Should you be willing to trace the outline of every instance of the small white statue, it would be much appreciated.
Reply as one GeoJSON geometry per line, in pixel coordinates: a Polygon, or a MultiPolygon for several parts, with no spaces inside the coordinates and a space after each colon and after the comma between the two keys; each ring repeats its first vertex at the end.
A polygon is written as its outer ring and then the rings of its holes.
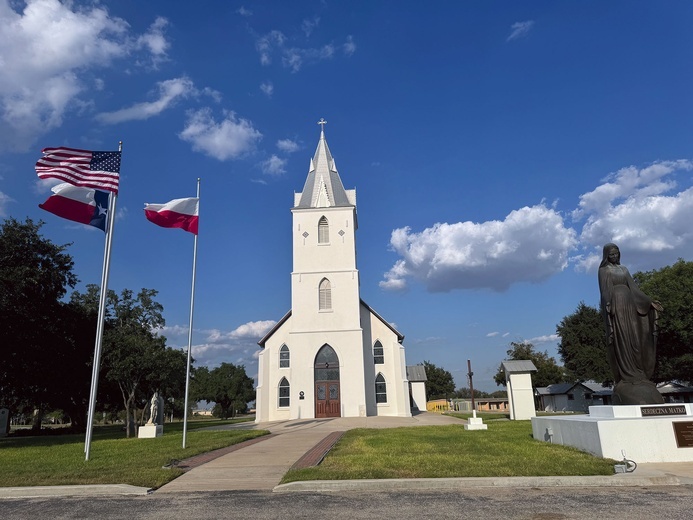
{"type": "Polygon", "coordinates": [[[157,420],[159,408],[159,396],[158,392],[155,392],[150,402],[150,416],[147,424],[152,424],[157,425],[157,420]]]}

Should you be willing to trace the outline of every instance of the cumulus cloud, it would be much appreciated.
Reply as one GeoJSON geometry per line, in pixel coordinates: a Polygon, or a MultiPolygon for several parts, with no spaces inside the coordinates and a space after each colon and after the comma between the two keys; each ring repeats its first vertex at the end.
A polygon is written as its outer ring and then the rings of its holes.
{"type": "Polygon", "coordinates": [[[693,171],[693,162],[687,160],[659,161],[643,168],[632,166],[623,168],[605,178],[603,184],[580,197],[578,208],[571,213],[576,223],[585,219],[580,238],[588,252],[584,255],[576,257],[576,266],[582,270],[594,270],[601,260],[601,245],[610,242],[617,242],[624,255],[631,254],[626,263],[636,269],[646,269],[674,262],[679,257],[693,257],[693,230],[690,225],[693,215],[693,187],[684,188],[677,192],[678,184],[676,180],[677,173],[693,171]]]}
{"type": "Polygon", "coordinates": [[[182,77],[168,80],[157,83],[157,99],[150,102],[144,102],[138,103],[130,107],[111,112],[106,112],[98,114],[95,118],[100,122],[108,124],[114,124],[132,120],[144,120],[157,115],[174,105],[178,99],[184,98],[197,93],[193,83],[189,78],[182,77]]]}
{"type": "Polygon", "coordinates": [[[243,6],[241,6],[236,12],[242,16],[247,17],[249,17],[253,15],[253,12],[243,6]]]}
{"type": "Polygon", "coordinates": [[[0,147],[17,151],[26,150],[42,134],[61,125],[64,115],[72,108],[79,109],[89,103],[78,98],[95,80],[91,77],[94,68],[107,68],[116,60],[128,57],[138,58],[146,55],[158,60],[164,59],[167,45],[162,31],[166,23],[164,19],[157,19],[144,36],[133,35],[126,21],[110,15],[106,8],[99,6],[81,7],[72,2],[61,2],[57,0],[32,0],[22,3],[0,0],[0,61],[3,70],[0,79],[0,147]]]}
{"type": "Polygon", "coordinates": [[[556,334],[551,334],[547,335],[539,336],[532,338],[523,341],[523,343],[530,343],[534,345],[537,345],[545,343],[555,343],[559,341],[560,337],[556,334]]]}
{"type": "MultiPolygon", "coordinates": [[[[243,324],[231,331],[222,331],[217,329],[205,330],[194,330],[194,336],[200,336],[204,338],[201,342],[193,344],[192,355],[195,359],[197,366],[216,366],[223,362],[231,362],[245,365],[249,374],[256,372],[257,358],[260,348],[257,343],[277,322],[272,320],[262,320],[243,324]]],[[[162,327],[159,332],[166,337],[169,345],[175,348],[187,349],[187,342],[188,328],[183,326],[162,327]]]]}
{"type": "Polygon", "coordinates": [[[511,25],[511,32],[506,41],[510,41],[526,36],[533,27],[535,22],[532,20],[527,20],[529,21],[517,22],[511,25]]]}
{"type": "Polygon", "coordinates": [[[489,288],[496,291],[505,291],[511,284],[522,281],[535,283],[545,280],[568,265],[568,253],[577,246],[576,232],[564,225],[563,218],[557,211],[542,204],[513,211],[502,221],[491,221],[482,223],[462,222],[453,224],[439,223],[419,233],[414,233],[408,226],[392,231],[390,247],[402,257],[385,275],[385,280],[380,282],[380,286],[386,289],[405,289],[407,277],[419,280],[432,292],[445,292],[455,289],[472,289],[489,288]]]}
{"type": "Polygon", "coordinates": [[[287,153],[291,153],[295,152],[299,149],[299,145],[295,141],[288,139],[284,139],[282,140],[278,140],[276,144],[277,148],[283,152],[287,153]]]}
{"type": "Polygon", "coordinates": [[[287,163],[286,159],[279,158],[278,156],[273,154],[270,158],[262,162],[261,166],[262,166],[263,173],[274,176],[279,176],[285,173],[286,171],[285,167],[287,163]]]}
{"type": "Polygon", "coordinates": [[[193,150],[198,151],[221,161],[238,158],[252,151],[258,141],[262,138],[262,134],[254,128],[252,122],[242,118],[238,118],[234,112],[230,111],[225,112],[223,120],[218,123],[213,117],[209,107],[188,112],[188,118],[184,129],[179,135],[180,139],[192,144],[193,150]]]}
{"type": "MultiPolygon", "coordinates": [[[[301,47],[289,45],[289,39],[281,31],[274,30],[256,39],[256,49],[260,57],[261,65],[271,65],[278,56],[282,65],[296,74],[303,66],[317,63],[332,58],[336,51],[335,43],[329,43],[316,47],[301,47]]],[[[355,52],[356,47],[352,36],[348,36],[345,42],[341,47],[344,55],[349,56],[355,52]]]]}
{"type": "Polygon", "coordinates": [[[581,195],[576,208],[565,218],[557,211],[542,204],[513,211],[503,221],[447,223],[437,224],[416,234],[408,226],[392,231],[390,246],[400,257],[380,282],[382,289],[402,290],[407,288],[408,280],[421,281],[430,292],[485,288],[501,292],[517,282],[540,282],[572,265],[577,271],[595,271],[601,260],[603,243],[614,242],[620,246],[624,261],[633,271],[657,268],[674,262],[679,258],[693,258],[693,182],[689,173],[693,170],[693,160],[658,161],[644,167],[628,166],[608,175],[595,189],[581,195]],[[572,217],[573,228],[565,222],[572,217]]]}
{"type": "Polygon", "coordinates": [[[168,20],[162,17],[158,17],[155,21],[149,28],[146,33],[137,38],[137,46],[147,49],[150,54],[152,67],[157,68],[160,63],[168,59],[167,52],[170,46],[170,42],[166,38],[164,34],[164,30],[168,24],[168,20]]]}

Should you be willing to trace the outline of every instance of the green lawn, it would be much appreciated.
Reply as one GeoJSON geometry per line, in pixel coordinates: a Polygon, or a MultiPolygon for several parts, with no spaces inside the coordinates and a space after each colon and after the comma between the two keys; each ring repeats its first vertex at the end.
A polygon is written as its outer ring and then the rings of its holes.
{"type": "Polygon", "coordinates": [[[164,425],[164,436],[153,439],[125,438],[120,426],[94,427],[89,461],[84,460],[84,435],[70,435],[31,437],[11,437],[0,440],[0,487],[20,486],[87,484],[109,484],[122,483],[153,488],[159,487],[183,473],[178,469],[162,469],[173,459],[181,460],[189,457],[267,434],[267,431],[242,430],[234,431],[200,431],[199,429],[238,421],[207,421],[189,421],[185,450],[182,449],[182,423],[168,423],[164,425]]]}
{"type": "Polygon", "coordinates": [[[398,428],[394,429],[359,429],[347,431],[319,467],[288,471],[282,483],[300,480],[322,480],[388,478],[431,478],[454,477],[593,475],[612,475],[614,460],[597,458],[573,448],[536,441],[532,438],[530,421],[496,421],[488,423],[488,430],[467,431],[460,425],[398,428]]]}

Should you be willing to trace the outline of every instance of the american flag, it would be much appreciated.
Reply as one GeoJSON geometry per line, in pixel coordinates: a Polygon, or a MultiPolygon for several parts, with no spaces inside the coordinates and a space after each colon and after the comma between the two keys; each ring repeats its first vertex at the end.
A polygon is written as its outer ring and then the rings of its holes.
{"type": "Polygon", "coordinates": [[[118,193],[119,174],[121,159],[121,152],[90,151],[62,147],[64,148],[46,148],[41,151],[45,155],[36,163],[35,167],[38,177],[43,179],[50,178],[60,179],[72,185],[109,191],[118,193]]]}

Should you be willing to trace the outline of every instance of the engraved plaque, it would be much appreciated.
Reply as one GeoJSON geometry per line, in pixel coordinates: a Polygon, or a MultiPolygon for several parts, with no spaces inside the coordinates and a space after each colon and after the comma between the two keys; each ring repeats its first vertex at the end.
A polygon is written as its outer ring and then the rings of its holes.
{"type": "Polygon", "coordinates": [[[642,417],[662,416],[675,415],[687,415],[686,406],[676,405],[665,405],[661,406],[641,407],[641,413],[642,417]]]}
{"type": "Polygon", "coordinates": [[[693,447],[693,422],[673,422],[672,425],[673,425],[676,441],[679,448],[689,447],[693,447]]]}

